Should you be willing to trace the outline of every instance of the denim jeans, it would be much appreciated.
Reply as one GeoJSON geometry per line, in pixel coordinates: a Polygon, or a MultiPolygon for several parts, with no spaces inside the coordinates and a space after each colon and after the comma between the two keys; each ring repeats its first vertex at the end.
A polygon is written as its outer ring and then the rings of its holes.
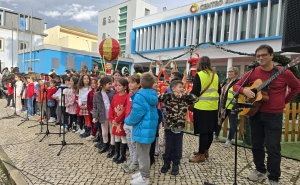
{"type": "Polygon", "coordinates": [[[28,115],[33,115],[34,113],[33,103],[34,97],[30,98],[28,98],[27,101],[28,115]]]}
{"type": "Polygon", "coordinates": [[[264,113],[258,112],[253,116],[249,118],[251,131],[252,153],[253,153],[254,163],[256,167],[256,170],[262,173],[266,173],[266,168],[264,163],[265,159],[264,143],[265,143],[268,156],[267,159],[267,169],[269,173],[268,177],[270,181],[271,180],[278,181],[281,174],[280,168],[281,158],[281,150],[280,141],[282,133],[282,123],[283,113],[264,113]]]}
{"type": "MultiPolygon", "coordinates": [[[[228,116],[230,127],[228,138],[230,140],[232,140],[234,136],[236,129],[237,125],[236,120],[237,116],[236,118],[237,115],[236,114],[232,114],[231,111],[232,110],[226,109],[226,113],[225,117],[227,117],[228,116]]],[[[220,130],[221,132],[222,125],[223,124],[219,125],[218,126],[216,133],[215,131],[215,136],[219,136],[220,130]]]]}

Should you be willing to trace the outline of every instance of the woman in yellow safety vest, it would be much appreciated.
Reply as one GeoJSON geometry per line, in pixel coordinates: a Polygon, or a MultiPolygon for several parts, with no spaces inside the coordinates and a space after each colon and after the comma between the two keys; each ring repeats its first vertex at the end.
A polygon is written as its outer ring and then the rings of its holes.
{"type": "Polygon", "coordinates": [[[197,73],[195,76],[193,83],[193,88],[191,93],[199,97],[199,101],[195,104],[193,109],[194,123],[194,134],[200,134],[199,139],[199,150],[193,153],[195,155],[188,160],[195,163],[204,162],[205,158],[209,157],[208,151],[210,147],[213,140],[213,132],[217,131],[218,121],[218,108],[220,89],[219,82],[219,78],[215,71],[212,69],[211,65],[210,58],[206,56],[202,56],[200,60],[197,65],[197,73]]]}
{"type": "Polygon", "coordinates": [[[214,141],[218,141],[218,137],[222,126],[222,124],[226,117],[228,116],[230,125],[230,129],[228,137],[224,145],[224,147],[230,147],[231,145],[231,141],[233,138],[237,124],[236,121],[236,117],[237,115],[233,112],[231,112],[231,111],[233,107],[233,101],[234,95],[233,86],[238,80],[239,82],[239,69],[236,67],[230,67],[228,71],[228,78],[222,83],[219,107],[219,111],[218,116],[219,114],[218,125],[219,123],[218,128],[214,136],[214,141]],[[225,112],[223,111],[226,110],[225,112]]]}

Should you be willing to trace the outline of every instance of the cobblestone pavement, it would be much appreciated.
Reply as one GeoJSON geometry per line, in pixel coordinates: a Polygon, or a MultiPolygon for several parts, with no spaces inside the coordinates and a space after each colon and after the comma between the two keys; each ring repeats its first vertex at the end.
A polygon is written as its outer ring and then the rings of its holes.
{"type": "MultiPolygon", "coordinates": [[[[28,121],[19,126],[16,126],[21,122],[21,118],[14,118],[0,120],[0,144],[13,163],[19,168],[24,171],[26,181],[30,184],[38,185],[53,184],[76,185],[105,184],[129,184],[132,175],[124,173],[120,165],[113,163],[111,159],[107,159],[105,154],[99,154],[93,143],[80,138],[79,136],[70,132],[66,133],[66,143],[84,143],[84,145],[69,145],[64,147],[60,156],[56,156],[61,146],[48,146],[48,144],[57,144],[61,143],[62,138],[57,135],[52,135],[46,136],[42,142],[38,142],[44,135],[36,135],[40,130],[40,126],[29,128],[27,127],[38,124],[36,121],[28,121]]],[[[151,170],[151,184],[172,185],[201,184],[208,182],[218,185],[232,185],[234,178],[234,148],[222,148],[223,143],[213,143],[210,152],[210,156],[206,162],[198,164],[193,164],[188,162],[188,158],[192,152],[196,150],[198,143],[198,138],[192,135],[184,134],[184,141],[182,161],[180,165],[180,174],[173,177],[170,173],[164,174],[160,173],[160,169],[163,164],[161,155],[156,157],[156,161],[151,170]]],[[[268,184],[267,180],[255,183],[251,182],[246,179],[247,175],[254,167],[250,149],[245,149],[238,147],[238,175],[237,180],[239,185],[246,184],[268,184]]],[[[296,184],[300,184],[299,176],[300,172],[300,162],[290,159],[282,158],[281,168],[282,172],[280,184],[289,185],[296,184]]],[[[13,110],[1,108],[5,100],[0,100],[0,118],[13,114],[13,110]]],[[[50,133],[58,132],[59,126],[54,127],[49,127],[50,133]]],[[[37,116],[31,119],[36,120],[37,116]]],[[[45,125],[42,130],[45,132],[45,125]]],[[[160,151],[164,150],[161,146],[160,151]]],[[[162,136],[162,128],[160,133],[162,136]]]]}

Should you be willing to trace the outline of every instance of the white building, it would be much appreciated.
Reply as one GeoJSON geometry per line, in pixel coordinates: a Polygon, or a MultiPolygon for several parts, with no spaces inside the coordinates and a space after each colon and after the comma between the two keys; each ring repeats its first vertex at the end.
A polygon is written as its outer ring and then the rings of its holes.
{"type": "MultiPolygon", "coordinates": [[[[0,8],[0,50],[1,70],[4,67],[14,67],[18,66],[18,51],[26,48],[34,47],[43,43],[43,39],[46,35],[43,33],[44,29],[44,23],[43,19],[35,17],[32,18],[32,27],[31,24],[31,16],[12,11],[4,8],[0,8]],[[32,32],[32,43],[31,40],[31,30],[32,32]]],[[[20,69],[23,66],[19,66],[20,69]]]]}
{"type": "MultiPolygon", "coordinates": [[[[127,20],[126,35],[126,44],[122,43],[126,53],[130,50],[131,56],[134,60],[134,63],[141,63],[148,70],[150,65],[155,67],[156,64],[144,58],[159,60],[163,60],[175,57],[189,51],[190,45],[196,45],[200,43],[211,42],[237,52],[254,53],[256,48],[263,44],[271,45],[275,51],[281,51],[282,35],[283,29],[284,7],[283,0],[203,0],[196,3],[186,5],[157,13],[154,10],[149,16],[143,16],[140,11],[145,8],[138,9],[134,8],[129,13],[139,12],[141,14],[130,23],[131,18],[127,20]],[[145,57],[135,54],[137,52],[145,57]]],[[[202,56],[209,56],[221,79],[226,79],[228,68],[232,66],[237,66],[240,70],[241,74],[244,74],[247,67],[256,58],[247,56],[230,53],[209,45],[203,45],[195,50],[202,56]]],[[[99,38],[101,39],[104,32],[109,33],[114,38],[120,38],[117,32],[121,29],[116,29],[117,23],[108,29],[105,26],[99,25],[99,38]]],[[[128,1],[117,6],[108,9],[112,9],[115,11],[109,11],[103,15],[115,17],[112,20],[118,21],[120,10],[126,3],[129,10],[130,6],[128,3],[134,1],[128,1]]],[[[187,67],[187,61],[190,57],[190,53],[185,55],[175,60],[180,72],[183,72],[187,67]]],[[[289,57],[294,58],[300,55],[294,53],[284,53],[289,57]]],[[[103,16],[101,18],[99,12],[99,20],[102,20],[103,16]]]]}
{"type": "Polygon", "coordinates": [[[118,40],[121,46],[122,53],[122,57],[130,58],[131,48],[131,39],[132,41],[131,35],[133,24],[132,20],[141,17],[148,16],[152,14],[157,13],[157,7],[143,0],[128,0],[124,2],[103,10],[99,11],[98,18],[98,35],[99,43],[104,39],[109,37],[114,38],[118,40]]]}

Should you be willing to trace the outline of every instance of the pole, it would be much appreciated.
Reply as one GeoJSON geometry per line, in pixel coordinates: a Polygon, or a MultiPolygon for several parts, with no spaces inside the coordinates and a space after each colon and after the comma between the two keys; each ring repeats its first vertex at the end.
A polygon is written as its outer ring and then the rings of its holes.
{"type": "Polygon", "coordinates": [[[31,17],[30,30],[31,34],[30,32],[30,67],[32,67],[32,35],[33,21],[32,23],[33,18],[32,11],[32,7],[31,10],[31,17]]]}
{"type": "MultiPolygon", "coordinates": [[[[23,69],[24,71],[22,72],[25,72],[25,50],[24,46],[25,40],[25,35],[26,25],[23,33],[23,69]]],[[[24,21],[26,21],[25,18],[25,14],[24,17],[24,21]]]]}
{"type": "Polygon", "coordinates": [[[13,21],[12,24],[12,28],[11,26],[12,30],[12,66],[10,67],[13,67],[13,56],[14,52],[13,45],[13,21]]]}
{"type": "MultiPolygon", "coordinates": [[[[20,24],[18,25],[17,26],[17,38],[16,36],[17,44],[18,44],[17,47],[17,54],[16,57],[17,55],[16,59],[17,57],[17,62],[16,66],[20,66],[18,65],[19,57],[19,41],[18,43],[19,37],[19,28],[20,24]]],[[[19,18],[20,20],[20,17],[19,18]]]]}

